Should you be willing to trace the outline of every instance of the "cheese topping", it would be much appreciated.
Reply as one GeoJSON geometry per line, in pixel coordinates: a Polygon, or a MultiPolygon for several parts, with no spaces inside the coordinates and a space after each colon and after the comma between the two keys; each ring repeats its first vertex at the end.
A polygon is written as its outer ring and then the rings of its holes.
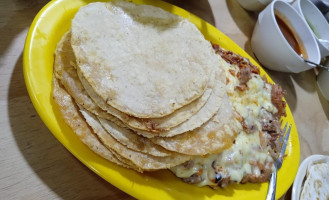
{"type": "Polygon", "coordinates": [[[247,126],[257,125],[258,130],[261,130],[261,125],[258,119],[265,114],[260,110],[264,109],[268,112],[273,113],[277,113],[277,108],[272,104],[271,99],[271,91],[272,87],[271,84],[265,83],[261,76],[257,74],[252,74],[252,78],[246,83],[249,89],[244,91],[240,91],[235,89],[239,84],[239,80],[237,79],[236,75],[239,70],[238,66],[234,65],[228,66],[230,65],[226,64],[227,78],[230,80],[227,86],[227,93],[229,94],[232,106],[244,119],[247,126]],[[232,71],[234,73],[232,76],[232,71]],[[231,72],[228,71],[231,70],[231,72]]]}
{"type": "Polygon", "coordinates": [[[185,181],[191,183],[198,183],[198,187],[206,185],[215,186],[221,181],[226,180],[226,182],[220,186],[224,186],[230,182],[243,182],[245,177],[252,177],[259,178],[265,170],[272,172],[274,168],[273,163],[273,159],[270,154],[270,146],[261,144],[263,139],[268,140],[267,135],[262,132],[262,119],[271,117],[277,110],[271,101],[271,93],[272,85],[264,81],[259,74],[252,74],[250,79],[246,84],[248,89],[242,91],[235,88],[241,84],[237,76],[240,68],[236,65],[228,65],[225,61],[220,60],[222,66],[225,66],[227,81],[227,92],[230,98],[230,101],[234,109],[243,119],[244,124],[249,130],[241,130],[232,146],[219,154],[214,154],[203,157],[199,156],[188,162],[172,168],[172,172],[185,181]]]}
{"type": "Polygon", "coordinates": [[[226,150],[219,154],[213,154],[206,157],[201,157],[199,156],[193,159],[193,167],[189,168],[185,167],[181,165],[174,167],[171,169],[178,177],[182,178],[186,178],[196,174],[200,173],[202,181],[198,183],[198,186],[210,185],[214,185],[216,178],[216,174],[221,174],[221,178],[228,178],[232,181],[237,182],[241,182],[244,176],[252,174],[256,176],[256,177],[260,175],[261,171],[258,166],[262,165],[266,168],[272,169],[272,165],[273,161],[272,157],[268,154],[268,149],[263,149],[260,147],[260,143],[258,134],[252,133],[253,134],[248,134],[243,131],[237,136],[235,143],[232,147],[226,150]]]}

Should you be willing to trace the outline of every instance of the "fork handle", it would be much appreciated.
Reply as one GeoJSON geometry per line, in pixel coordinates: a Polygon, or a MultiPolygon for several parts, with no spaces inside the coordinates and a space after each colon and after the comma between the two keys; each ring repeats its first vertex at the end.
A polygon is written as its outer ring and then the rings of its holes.
{"type": "Polygon", "coordinates": [[[266,198],[266,200],[275,200],[276,191],[277,175],[277,169],[275,169],[272,173],[270,181],[268,190],[266,198]]]}

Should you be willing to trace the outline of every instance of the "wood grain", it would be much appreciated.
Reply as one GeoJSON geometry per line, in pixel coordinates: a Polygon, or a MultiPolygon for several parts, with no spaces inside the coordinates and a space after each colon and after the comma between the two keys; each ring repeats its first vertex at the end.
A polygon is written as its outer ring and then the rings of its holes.
{"type": "MultiPolygon", "coordinates": [[[[63,147],[48,130],[40,119],[31,102],[25,87],[22,70],[22,53],[26,35],[29,27],[35,15],[48,2],[44,0],[17,0],[9,1],[1,0],[0,5],[0,144],[0,199],[135,199],[124,193],[99,177],[82,164],[63,147]]],[[[322,96],[316,84],[316,77],[314,71],[309,71],[298,74],[281,73],[267,70],[272,78],[287,91],[286,99],[291,108],[299,131],[301,147],[301,160],[312,154],[324,154],[329,155],[329,129],[329,103],[322,96]]],[[[184,8],[211,23],[231,38],[251,55],[253,56],[250,45],[250,38],[257,19],[257,14],[244,11],[235,0],[220,1],[216,0],[192,0],[188,1],[180,0],[167,0],[169,2],[184,8]]],[[[285,198],[289,200],[289,191],[285,198]]]]}

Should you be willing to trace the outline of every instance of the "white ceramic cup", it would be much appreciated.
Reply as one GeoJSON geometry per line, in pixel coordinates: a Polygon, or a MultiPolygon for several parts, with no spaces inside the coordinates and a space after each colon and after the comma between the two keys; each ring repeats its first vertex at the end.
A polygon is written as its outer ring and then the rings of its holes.
{"type": "MultiPolygon", "coordinates": [[[[327,101],[329,101],[329,72],[327,70],[323,69],[321,69],[317,77],[317,84],[320,91],[327,101]]],[[[329,58],[324,65],[328,67],[329,67],[329,58]]]]}
{"type": "Polygon", "coordinates": [[[322,57],[325,57],[329,55],[329,24],[325,17],[317,7],[309,0],[296,0],[292,5],[300,14],[303,18],[305,22],[309,25],[309,28],[314,35],[318,43],[322,57]]]}
{"type": "Polygon", "coordinates": [[[329,12],[328,12],[324,15],[326,19],[329,23],[329,12]]]}
{"type": "Polygon", "coordinates": [[[308,56],[307,59],[318,64],[321,58],[320,51],[317,42],[308,26],[294,8],[289,4],[283,1],[278,0],[274,0],[259,14],[257,23],[256,23],[251,40],[251,46],[254,53],[258,60],[267,68],[277,71],[298,73],[304,71],[314,68],[315,66],[311,64],[305,63],[301,56],[296,53],[285,38],[280,29],[275,17],[275,10],[279,12],[286,19],[283,21],[287,22],[293,30],[295,34],[304,47],[305,51],[308,56]]]}
{"type": "MultiPolygon", "coordinates": [[[[272,2],[272,0],[237,0],[242,7],[247,10],[252,11],[260,11],[265,8],[268,4],[272,2]]],[[[294,0],[285,0],[286,2],[290,3],[294,0]]]]}

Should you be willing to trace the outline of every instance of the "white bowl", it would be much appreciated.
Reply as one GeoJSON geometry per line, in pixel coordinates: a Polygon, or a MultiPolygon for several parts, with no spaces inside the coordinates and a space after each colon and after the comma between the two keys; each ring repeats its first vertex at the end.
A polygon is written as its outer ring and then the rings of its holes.
{"type": "Polygon", "coordinates": [[[284,16],[285,20],[291,27],[294,31],[296,36],[298,36],[308,55],[308,60],[318,64],[321,58],[320,51],[317,42],[308,26],[303,19],[291,5],[283,1],[278,0],[274,0],[259,14],[257,23],[256,23],[251,40],[251,46],[255,55],[264,66],[270,69],[278,71],[298,73],[304,71],[314,68],[316,66],[304,62],[300,55],[298,55],[290,45],[283,35],[279,27],[275,18],[274,10],[276,10],[284,16]]]}
{"type": "Polygon", "coordinates": [[[319,155],[312,155],[308,157],[300,164],[300,165],[295,179],[293,184],[291,200],[298,200],[300,199],[300,195],[303,188],[302,189],[302,185],[304,181],[304,179],[308,170],[308,167],[315,162],[324,162],[329,163],[329,156],[319,155]]]}
{"type": "Polygon", "coordinates": [[[322,57],[325,57],[329,55],[329,50],[328,45],[327,45],[319,39],[325,40],[329,41],[329,24],[325,17],[317,7],[309,0],[296,0],[292,5],[300,14],[303,18],[304,21],[308,24],[309,24],[309,29],[311,30],[315,37],[318,43],[322,57]]]}

